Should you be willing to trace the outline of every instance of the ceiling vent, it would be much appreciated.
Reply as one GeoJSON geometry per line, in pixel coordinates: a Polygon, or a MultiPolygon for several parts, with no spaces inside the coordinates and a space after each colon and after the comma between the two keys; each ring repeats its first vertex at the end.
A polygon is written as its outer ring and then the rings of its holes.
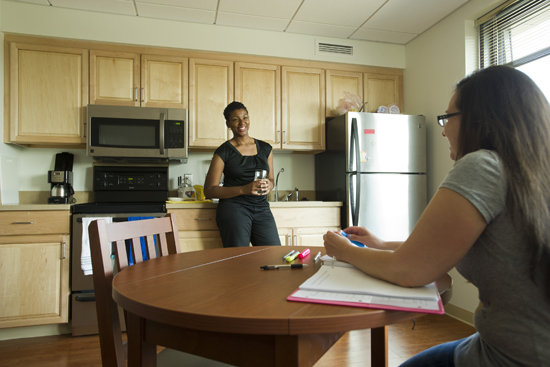
{"type": "Polygon", "coordinates": [[[316,54],[323,55],[331,54],[332,55],[349,56],[353,56],[353,46],[345,45],[330,43],[326,42],[316,41],[316,54]]]}

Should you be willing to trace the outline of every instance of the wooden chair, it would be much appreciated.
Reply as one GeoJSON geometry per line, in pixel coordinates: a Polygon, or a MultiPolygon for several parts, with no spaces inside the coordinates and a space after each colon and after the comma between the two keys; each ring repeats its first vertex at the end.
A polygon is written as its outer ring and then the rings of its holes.
{"type": "MultiPolygon", "coordinates": [[[[171,213],[162,218],[134,221],[111,223],[107,223],[102,218],[91,222],[88,229],[93,271],[93,275],[102,362],[103,367],[126,367],[127,347],[123,342],[117,303],[112,298],[113,267],[111,258],[112,244],[114,244],[116,264],[119,272],[128,267],[129,260],[126,245],[126,240],[130,240],[135,264],[143,261],[140,237],[145,237],[147,258],[152,259],[158,256],[165,256],[180,253],[180,246],[175,218],[171,213]],[[155,247],[154,238],[158,239],[155,247]]],[[[229,366],[222,363],[166,348],[158,354],[159,366],[229,366]]]]}

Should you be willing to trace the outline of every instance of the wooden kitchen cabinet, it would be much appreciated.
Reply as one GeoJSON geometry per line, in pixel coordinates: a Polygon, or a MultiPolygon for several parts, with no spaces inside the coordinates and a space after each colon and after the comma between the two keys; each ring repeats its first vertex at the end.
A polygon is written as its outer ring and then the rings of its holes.
{"type": "Polygon", "coordinates": [[[223,246],[216,222],[216,208],[191,208],[189,209],[168,209],[168,213],[173,213],[176,218],[181,248],[182,252],[195,251],[214,248],[222,248],[223,246]]]}
{"type": "Polygon", "coordinates": [[[0,306],[0,328],[6,328],[37,325],[68,323],[70,238],[69,234],[70,222],[70,212],[66,211],[8,211],[0,212],[0,306]]]}
{"type": "Polygon", "coordinates": [[[233,101],[233,87],[234,83],[233,62],[227,61],[204,59],[190,59],[189,64],[189,146],[195,148],[215,149],[233,136],[227,128],[223,112],[226,106],[233,101]]]}
{"type": "Polygon", "coordinates": [[[245,63],[237,62],[235,65],[235,100],[241,102],[246,106],[249,113],[250,121],[250,135],[272,145],[274,149],[282,149],[281,102],[281,89],[280,66],[265,64],[245,63]]]}
{"type": "Polygon", "coordinates": [[[358,95],[359,95],[363,101],[363,74],[359,72],[342,71],[332,70],[326,70],[326,112],[325,116],[328,117],[336,116],[333,112],[338,105],[340,99],[344,98],[343,91],[358,95]]]}
{"type": "Polygon", "coordinates": [[[84,143],[84,122],[86,118],[86,108],[88,101],[88,51],[84,49],[20,43],[12,42],[9,46],[9,53],[6,53],[5,66],[10,76],[5,78],[6,105],[5,118],[4,142],[27,146],[63,146],[80,145],[84,143]]]}
{"type": "Polygon", "coordinates": [[[188,108],[188,59],[184,57],[169,56],[95,50],[90,50],[90,104],[174,108],[188,108]]]}
{"type": "Polygon", "coordinates": [[[325,75],[324,70],[312,68],[284,66],[282,70],[282,121],[283,137],[282,148],[290,150],[321,151],[325,149],[325,75]]]}
{"type": "Polygon", "coordinates": [[[279,233],[279,237],[282,245],[293,246],[312,246],[310,247],[324,246],[322,237],[328,231],[340,230],[340,212],[341,208],[337,206],[329,207],[272,207],[271,209],[276,222],[279,233]]]}
{"type": "Polygon", "coordinates": [[[401,75],[370,73],[364,73],[364,94],[365,112],[376,112],[379,106],[388,106],[395,103],[400,109],[401,113],[404,113],[403,108],[403,79],[401,75]]]}

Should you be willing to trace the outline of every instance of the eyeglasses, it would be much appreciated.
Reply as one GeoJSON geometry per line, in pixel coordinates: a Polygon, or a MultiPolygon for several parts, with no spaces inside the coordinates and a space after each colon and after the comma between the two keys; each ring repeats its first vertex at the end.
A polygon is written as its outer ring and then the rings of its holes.
{"type": "Polygon", "coordinates": [[[448,123],[448,119],[451,117],[461,114],[461,112],[457,112],[453,113],[444,115],[437,116],[438,124],[443,127],[448,123]]]}

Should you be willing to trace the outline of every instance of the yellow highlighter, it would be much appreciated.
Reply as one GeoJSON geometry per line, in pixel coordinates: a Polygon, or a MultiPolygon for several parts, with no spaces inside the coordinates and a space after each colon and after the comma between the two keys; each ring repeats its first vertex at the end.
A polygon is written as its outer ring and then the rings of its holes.
{"type": "Polygon", "coordinates": [[[291,255],[286,257],[286,261],[290,263],[291,262],[297,258],[300,253],[299,251],[295,251],[297,252],[291,255]]]}

